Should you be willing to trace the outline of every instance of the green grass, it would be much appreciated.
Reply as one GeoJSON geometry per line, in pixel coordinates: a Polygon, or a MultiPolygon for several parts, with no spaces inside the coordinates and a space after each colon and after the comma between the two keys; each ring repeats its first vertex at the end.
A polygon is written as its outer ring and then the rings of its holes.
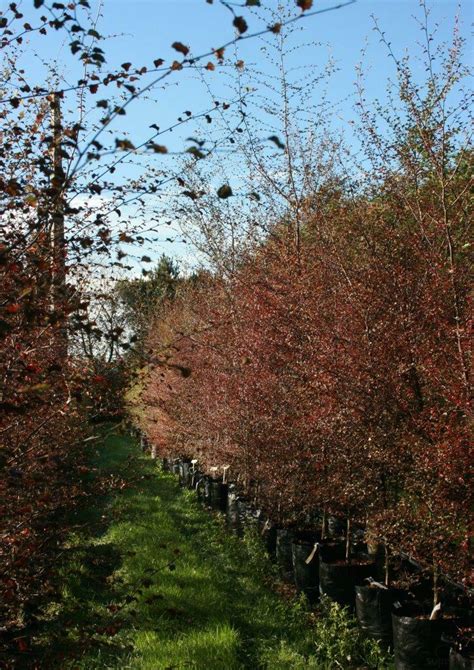
{"type": "Polygon", "coordinates": [[[60,596],[49,604],[43,616],[44,629],[37,641],[46,649],[43,656],[44,667],[81,669],[132,668],[137,670],[184,669],[208,670],[324,668],[328,665],[316,661],[314,635],[308,623],[308,614],[301,602],[288,603],[271,590],[272,568],[254,535],[243,542],[226,531],[222,520],[202,509],[192,492],[181,490],[173,476],[159,471],[155,462],[140,453],[137,444],[127,436],[110,434],[94,455],[94,466],[103,474],[124,476],[127,486],[98,500],[77,522],[86,524],[81,531],[72,535],[65,551],[60,583],[60,596]]]}

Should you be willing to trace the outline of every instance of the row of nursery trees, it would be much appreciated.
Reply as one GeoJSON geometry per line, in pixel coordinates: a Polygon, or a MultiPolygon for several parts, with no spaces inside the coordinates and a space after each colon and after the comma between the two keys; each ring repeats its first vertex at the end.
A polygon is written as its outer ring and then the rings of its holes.
{"type": "MultiPolygon", "coordinates": [[[[290,128],[283,151],[288,189],[283,214],[272,218],[272,207],[261,207],[257,223],[266,233],[235,250],[235,244],[222,245],[220,255],[215,253],[216,240],[209,233],[216,221],[241,217],[230,183],[221,188],[222,209],[207,208],[203,198],[193,224],[202,228],[215,267],[178,287],[175,297],[160,308],[148,331],[148,357],[142,400],[145,404],[144,428],[163,456],[180,455],[198,459],[201,468],[214,474],[229,466],[227,477],[249,493],[278,525],[302,527],[313,512],[344,518],[367,529],[368,538],[383,544],[389,555],[403,550],[436,576],[443,573],[464,584],[470,584],[468,522],[472,501],[469,477],[470,372],[468,351],[470,251],[468,233],[472,193],[470,185],[472,150],[462,131],[467,107],[463,101],[450,108],[446,99],[463,75],[456,47],[445,58],[443,76],[432,70],[425,88],[414,85],[407,63],[395,60],[398,76],[397,113],[384,112],[385,128],[380,132],[380,108],[373,117],[360,96],[360,139],[364,158],[345,156],[345,166],[335,166],[333,148],[317,179],[297,192],[296,152],[290,128]]],[[[261,180],[268,185],[277,169],[267,167],[255,157],[261,180]]],[[[306,164],[305,175],[317,169],[306,164]]],[[[274,189],[284,190],[283,178],[274,189]]]]}

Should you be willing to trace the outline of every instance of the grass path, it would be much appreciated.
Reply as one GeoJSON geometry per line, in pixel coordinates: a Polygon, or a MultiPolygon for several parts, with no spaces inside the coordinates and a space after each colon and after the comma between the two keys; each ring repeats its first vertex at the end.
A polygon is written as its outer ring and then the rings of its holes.
{"type": "Polygon", "coordinates": [[[50,623],[49,646],[54,648],[54,659],[48,658],[47,667],[83,669],[128,668],[139,670],[179,669],[218,670],[306,667],[295,661],[310,651],[311,642],[303,608],[286,603],[268,587],[271,566],[259,550],[257,542],[238,540],[226,531],[221,520],[202,509],[192,492],[181,490],[172,475],[161,473],[154,462],[141,454],[135,441],[126,435],[110,434],[94,455],[95,465],[102,474],[124,477],[129,484],[106,500],[98,499],[84,521],[98,521],[100,530],[93,534],[87,524],[84,531],[71,537],[61,575],[61,598],[50,604],[47,615],[50,623]]]}

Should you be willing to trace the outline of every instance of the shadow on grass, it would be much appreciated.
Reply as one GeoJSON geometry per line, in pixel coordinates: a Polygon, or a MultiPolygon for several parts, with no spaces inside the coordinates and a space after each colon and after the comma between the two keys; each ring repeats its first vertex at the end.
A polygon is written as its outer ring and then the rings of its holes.
{"type": "Polygon", "coordinates": [[[112,544],[96,544],[78,545],[68,550],[64,556],[65,566],[62,576],[61,599],[57,602],[50,603],[41,629],[39,658],[42,668],[64,668],[66,661],[79,658],[94,652],[105,658],[116,659],[128,650],[125,646],[114,644],[113,639],[115,633],[123,624],[116,612],[107,607],[121,596],[120,585],[113,580],[113,573],[121,566],[122,559],[120,551],[112,544]]]}
{"type": "Polygon", "coordinates": [[[93,464],[101,474],[120,475],[126,483],[121,490],[97,499],[91,509],[83,511],[73,522],[80,530],[73,535],[64,551],[60,579],[60,598],[49,604],[39,625],[37,639],[41,654],[39,667],[51,669],[138,668],[145,670],[172,667],[228,670],[261,667],[262,642],[278,644],[281,639],[302,634],[287,621],[288,608],[264,583],[265,571],[271,564],[251,556],[242,542],[227,532],[221,521],[203,510],[193,493],[181,490],[172,475],[157,472],[156,463],[141,455],[135,442],[129,437],[110,435],[93,455],[93,464]]]}

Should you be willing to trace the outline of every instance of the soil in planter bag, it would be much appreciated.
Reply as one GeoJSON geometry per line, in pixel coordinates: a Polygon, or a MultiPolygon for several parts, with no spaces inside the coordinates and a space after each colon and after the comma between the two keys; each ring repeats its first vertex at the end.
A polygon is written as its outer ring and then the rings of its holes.
{"type": "Polygon", "coordinates": [[[355,591],[356,597],[355,601],[356,609],[356,615],[360,626],[370,637],[381,641],[384,646],[392,646],[393,635],[392,630],[392,611],[394,603],[403,599],[406,594],[400,590],[394,589],[384,589],[377,587],[366,585],[355,585],[355,591]]]}
{"type": "Polygon", "coordinates": [[[319,548],[319,555],[320,559],[326,562],[330,562],[337,561],[345,559],[346,546],[344,541],[340,541],[334,540],[328,539],[330,540],[321,540],[319,548]]]}
{"type": "Polygon", "coordinates": [[[283,579],[291,581],[293,577],[292,543],[294,535],[292,530],[283,528],[277,529],[276,544],[276,558],[280,573],[283,579]]]}
{"type": "Polygon", "coordinates": [[[347,606],[353,609],[355,605],[355,586],[364,583],[366,578],[376,576],[375,565],[368,559],[353,558],[350,564],[345,561],[327,562],[320,558],[319,567],[319,585],[320,593],[328,596],[333,600],[343,606],[347,606]]]}
{"type": "Polygon", "coordinates": [[[442,635],[454,629],[455,619],[437,619],[430,621],[427,614],[424,619],[418,617],[420,611],[412,606],[406,606],[399,609],[395,609],[392,616],[395,663],[395,670],[438,670],[448,668],[449,645],[442,640],[442,635]]]}
{"type": "Polygon", "coordinates": [[[319,573],[318,550],[315,544],[317,537],[313,539],[308,539],[296,538],[292,543],[292,555],[295,583],[297,590],[304,593],[311,604],[315,603],[319,597],[319,573]]]}

